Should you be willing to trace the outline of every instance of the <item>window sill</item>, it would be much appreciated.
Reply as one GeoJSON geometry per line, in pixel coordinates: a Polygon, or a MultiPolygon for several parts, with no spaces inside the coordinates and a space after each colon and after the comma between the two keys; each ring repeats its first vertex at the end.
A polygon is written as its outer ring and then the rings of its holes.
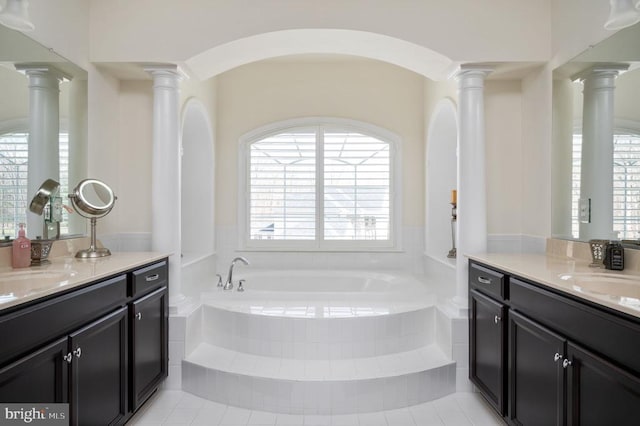
{"type": "Polygon", "coordinates": [[[244,248],[236,249],[236,252],[244,252],[248,253],[253,252],[271,252],[294,253],[298,253],[302,252],[307,253],[405,253],[405,249],[389,248],[293,248],[275,247],[271,248],[263,247],[246,247],[244,248]]]}

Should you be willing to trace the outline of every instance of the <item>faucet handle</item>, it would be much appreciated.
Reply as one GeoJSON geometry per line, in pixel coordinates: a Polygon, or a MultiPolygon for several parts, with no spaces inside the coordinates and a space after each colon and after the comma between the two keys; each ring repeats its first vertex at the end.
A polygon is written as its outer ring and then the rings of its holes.
{"type": "Polygon", "coordinates": [[[242,279],[240,280],[239,281],[239,282],[237,290],[239,292],[244,292],[243,284],[245,281],[246,280],[242,279]]]}
{"type": "Polygon", "coordinates": [[[222,280],[222,276],[220,274],[216,274],[217,278],[218,278],[217,287],[222,287],[223,285],[222,280]]]}

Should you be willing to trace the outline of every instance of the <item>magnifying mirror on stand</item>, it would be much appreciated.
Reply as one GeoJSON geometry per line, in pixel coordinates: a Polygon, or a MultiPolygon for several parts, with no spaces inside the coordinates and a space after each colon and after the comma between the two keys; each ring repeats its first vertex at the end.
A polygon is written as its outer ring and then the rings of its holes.
{"type": "Polygon", "coordinates": [[[60,184],[56,181],[52,179],[47,179],[40,187],[34,196],[29,206],[30,211],[41,216],[45,215],[42,238],[46,240],[50,238],[53,231],[53,238],[56,239],[60,237],[60,223],[62,220],[62,205],[61,198],[58,194],[60,184]],[[53,230],[49,228],[53,225],[53,230]]]}
{"type": "Polygon", "coordinates": [[[106,248],[96,248],[96,225],[97,219],[106,216],[113,208],[117,198],[110,187],[100,180],[94,179],[85,179],[80,182],[69,196],[72,202],[74,209],[83,217],[90,219],[91,225],[90,246],[88,249],[77,251],[75,258],[97,258],[111,255],[111,252],[106,248]]]}

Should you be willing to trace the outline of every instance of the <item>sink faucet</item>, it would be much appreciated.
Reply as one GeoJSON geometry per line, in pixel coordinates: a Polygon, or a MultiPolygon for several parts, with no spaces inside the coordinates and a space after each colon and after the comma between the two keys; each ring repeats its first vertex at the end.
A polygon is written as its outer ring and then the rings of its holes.
{"type": "Polygon", "coordinates": [[[244,263],[244,265],[248,266],[249,262],[246,258],[242,257],[237,257],[232,260],[229,270],[228,274],[227,279],[223,287],[223,290],[230,290],[233,288],[233,284],[232,280],[233,272],[234,267],[237,261],[244,263]]]}

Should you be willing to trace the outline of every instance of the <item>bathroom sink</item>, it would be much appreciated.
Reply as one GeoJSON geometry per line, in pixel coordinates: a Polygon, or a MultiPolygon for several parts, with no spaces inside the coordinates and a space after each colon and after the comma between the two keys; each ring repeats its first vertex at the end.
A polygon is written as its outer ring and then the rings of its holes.
{"type": "Polygon", "coordinates": [[[595,272],[591,273],[560,274],[559,278],[565,281],[572,283],[575,290],[586,293],[590,293],[600,295],[608,295],[616,297],[627,297],[640,299],[640,275],[627,275],[608,273],[595,272]]]}

